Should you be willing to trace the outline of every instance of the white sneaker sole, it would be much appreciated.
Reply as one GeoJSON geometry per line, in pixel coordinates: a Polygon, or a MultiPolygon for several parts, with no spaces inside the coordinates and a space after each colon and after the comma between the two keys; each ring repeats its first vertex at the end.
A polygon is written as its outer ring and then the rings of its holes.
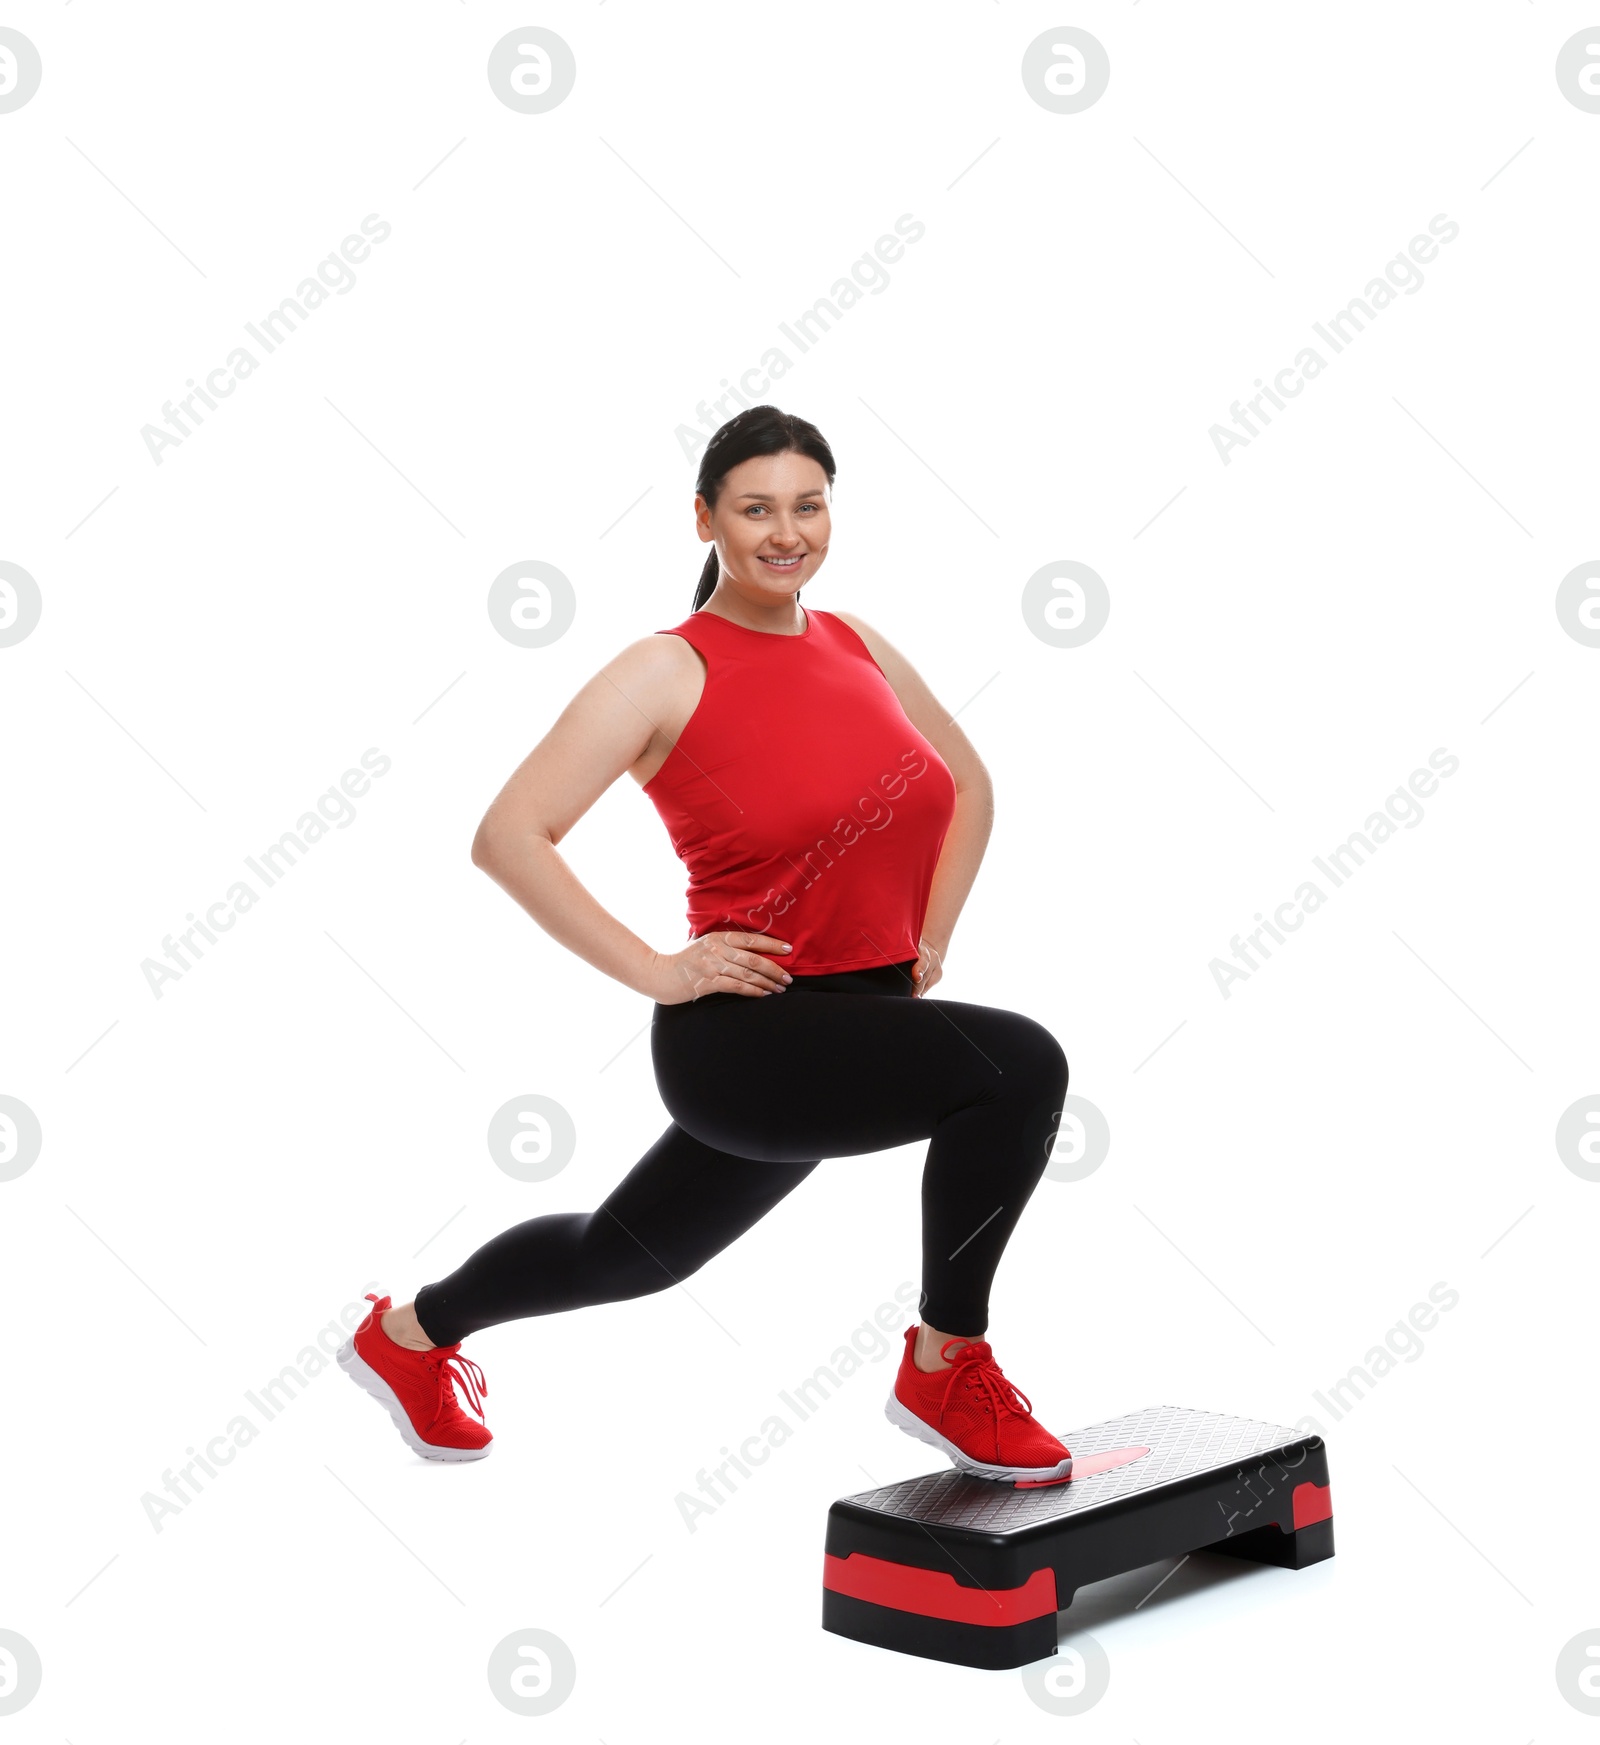
{"type": "Polygon", "coordinates": [[[909,1434],[943,1452],[958,1469],[973,1475],[996,1480],[1037,1480],[1063,1479],[1070,1476],[1073,1464],[1071,1456],[1049,1467],[1021,1467],[992,1464],[975,1460],[905,1406],[892,1389],[884,1411],[889,1421],[909,1434]]]}
{"type": "Polygon", "coordinates": [[[397,1396],[387,1382],[358,1355],[351,1338],[341,1346],[336,1355],[338,1364],[353,1381],[384,1406],[406,1443],[423,1458],[445,1461],[464,1461],[482,1458],[491,1451],[492,1441],[480,1449],[458,1448],[427,1443],[417,1433],[397,1396]]]}

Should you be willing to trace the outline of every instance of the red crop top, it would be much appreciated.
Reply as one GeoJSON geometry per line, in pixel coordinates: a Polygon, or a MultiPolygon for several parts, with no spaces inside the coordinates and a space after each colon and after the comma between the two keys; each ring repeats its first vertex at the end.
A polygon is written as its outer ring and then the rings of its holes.
{"type": "Polygon", "coordinates": [[[797,636],[755,631],[702,609],[668,631],[700,649],[707,667],[701,700],[656,775],[643,785],[687,868],[689,937],[720,930],[756,931],[790,943],[792,952],[772,955],[798,975],[912,961],[917,956],[933,873],[955,806],[955,782],[944,760],[907,717],[892,687],[859,635],[832,613],[802,607],[807,628],[797,636]]]}

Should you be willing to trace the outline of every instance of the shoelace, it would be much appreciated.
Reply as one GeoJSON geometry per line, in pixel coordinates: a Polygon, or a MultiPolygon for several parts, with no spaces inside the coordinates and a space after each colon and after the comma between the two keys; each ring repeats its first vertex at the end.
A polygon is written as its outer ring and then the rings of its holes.
{"type": "Polygon", "coordinates": [[[1031,1401],[1002,1372],[986,1341],[969,1342],[953,1357],[947,1357],[947,1348],[954,1341],[948,1341],[939,1354],[953,1365],[941,1399],[940,1414],[941,1422],[952,1391],[960,1379],[966,1386],[976,1386],[985,1393],[992,1404],[997,1420],[1003,1412],[1031,1416],[1031,1401]]]}
{"type": "Polygon", "coordinates": [[[438,1378],[441,1396],[455,1402],[454,1382],[460,1382],[468,1404],[482,1422],[484,1417],[481,1400],[487,1393],[486,1379],[480,1367],[455,1349],[448,1348],[448,1355],[437,1358],[432,1351],[426,1356],[438,1378]]]}

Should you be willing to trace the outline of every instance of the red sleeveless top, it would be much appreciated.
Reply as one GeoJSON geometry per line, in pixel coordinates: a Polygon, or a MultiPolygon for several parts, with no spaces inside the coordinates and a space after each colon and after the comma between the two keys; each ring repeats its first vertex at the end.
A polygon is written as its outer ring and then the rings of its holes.
{"type": "Polygon", "coordinates": [[[756,631],[702,610],[668,631],[700,649],[707,667],[702,697],[660,770],[644,786],[688,871],[689,938],[720,930],[756,931],[790,943],[792,952],[773,955],[795,974],[815,974],[910,961],[917,954],[933,873],[955,806],[955,783],[946,763],[912,723],[863,640],[833,613],[802,607],[807,628],[797,636],[756,631]]]}

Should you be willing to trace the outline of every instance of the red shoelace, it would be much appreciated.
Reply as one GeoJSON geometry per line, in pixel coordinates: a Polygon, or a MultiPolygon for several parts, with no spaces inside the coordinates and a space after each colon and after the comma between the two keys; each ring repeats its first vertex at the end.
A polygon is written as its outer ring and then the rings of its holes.
{"type": "Polygon", "coordinates": [[[942,1421],[951,1392],[960,1379],[964,1385],[978,1387],[989,1399],[997,1418],[1005,1412],[1031,1416],[1031,1402],[1002,1372],[987,1342],[968,1342],[953,1358],[948,1355],[949,1347],[956,1341],[948,1339],[938,1354],[953,1366],[941,1400],[939,1416],[942,1421]]]}
{"type": "Polygon", "coordinates": [[[485,1377],[481,1369],[473,1360],[465,1358],[458,1350],[450,1349],[448,1356],[438,1357],[435,1350],[424,1354],[438,1377],[441,1394],[454,1397],[452,1382],[459,1382],[468,1404],[482,1422],[484,1417],[481,1401],[488,1391],[485,1377]]]}

